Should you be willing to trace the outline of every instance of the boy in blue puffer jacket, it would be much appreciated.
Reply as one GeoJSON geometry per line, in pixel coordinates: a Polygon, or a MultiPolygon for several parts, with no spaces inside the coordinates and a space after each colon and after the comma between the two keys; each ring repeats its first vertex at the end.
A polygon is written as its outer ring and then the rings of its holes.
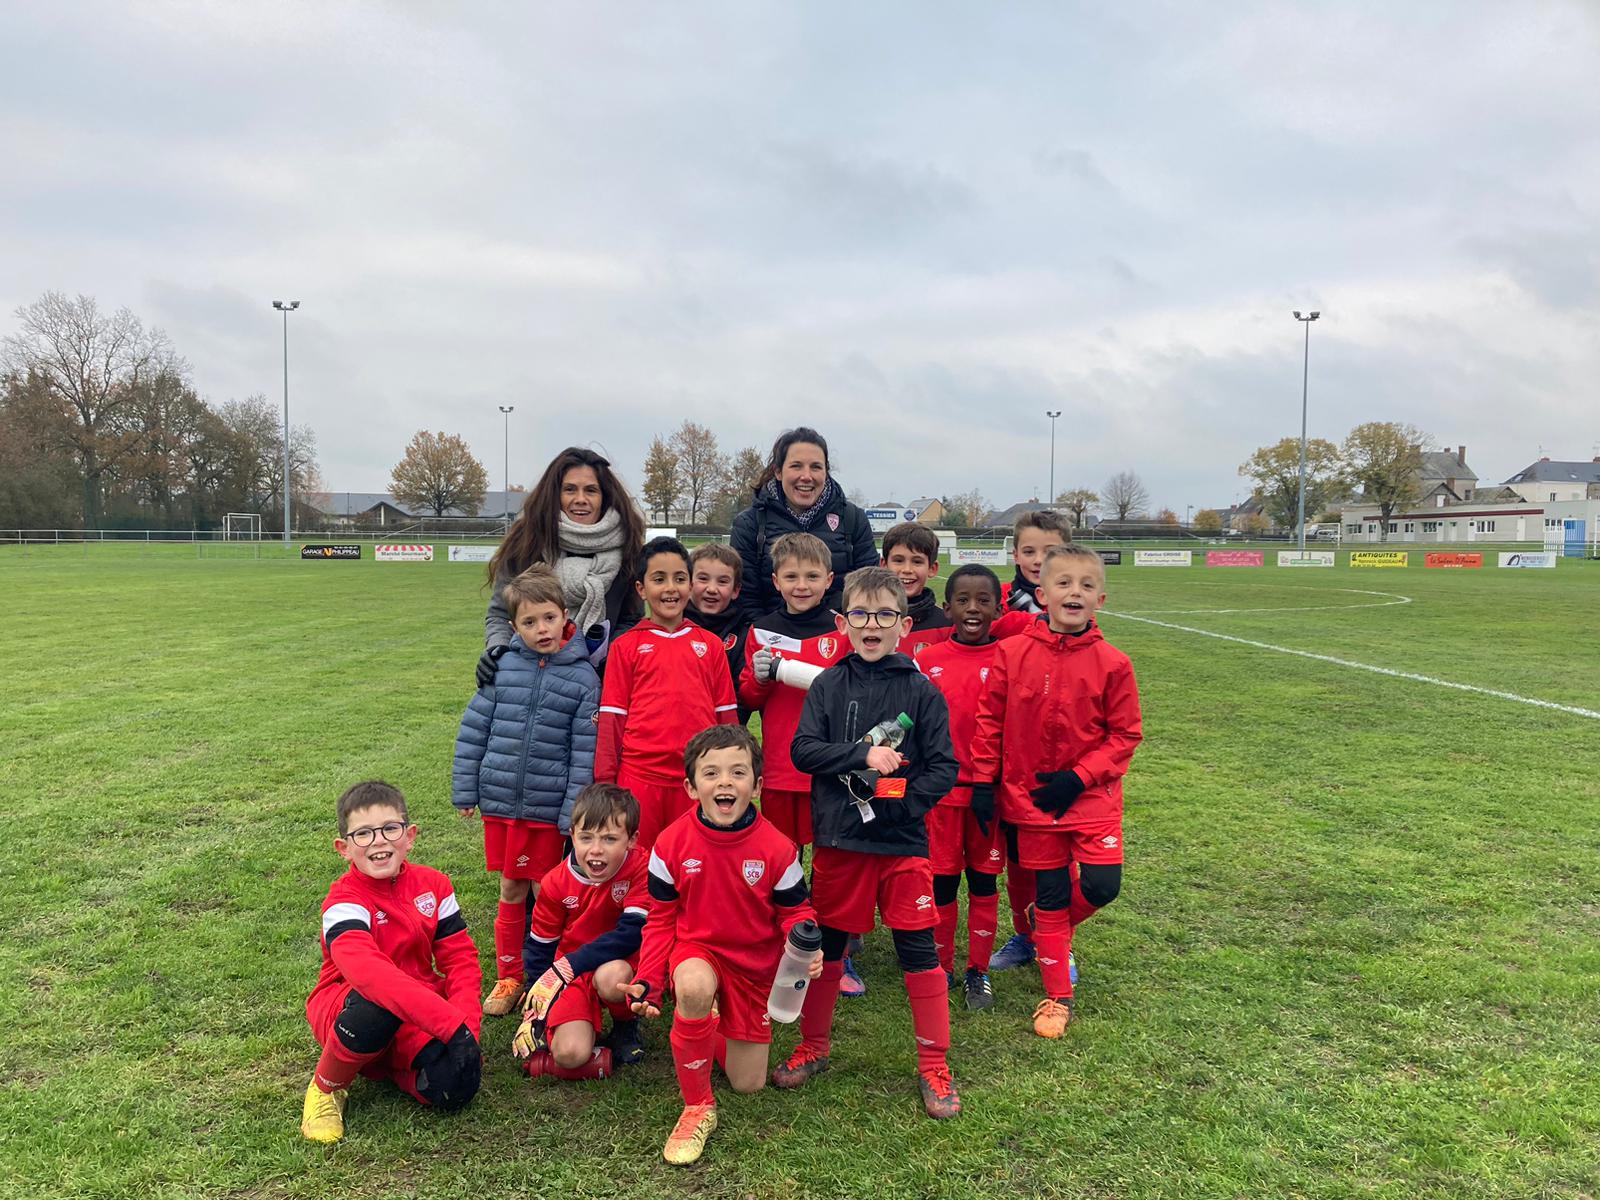
{"type": "Polygon", "coordinates": [[[536,894],[538,880],[562,860],[575,798],[592,782],[600,685],[584,640],[567,619],[561,582],[551,569],[538,564],[513,579],[501,592],[515,635],[491,683],[477,691],[465,713],[456,742],[452,778],[452,803],[465,819],[476,811],[482,816],[487,870],[501,874],[499,906],[494,931],[498,979],[482,1005],[486,1015],[501,1016],[513,1011],[526,989],[521,951],[527,930],[529,896],[536,894]]]}

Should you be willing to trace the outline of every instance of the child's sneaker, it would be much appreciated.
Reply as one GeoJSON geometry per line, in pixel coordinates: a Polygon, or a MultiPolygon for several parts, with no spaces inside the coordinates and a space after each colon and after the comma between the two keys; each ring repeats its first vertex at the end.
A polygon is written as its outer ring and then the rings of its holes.
{"type": "Polygon", "coordinates": [[[945,973],[948,991],[954,991],[957,986],[957,978],[955,974],[952,970],[946,970],[945,973]]]}
{"type": "Polygon", "coordinates": [[[612,1062],[616,1067],[636,1065],[645,1058],[638,1020],[614,1021],[610,1031],[605,1040],[605,1045],[610,1049],[612,1062]]]}
{"type": "Polygon", "coordinates": [[[330,1092],[324,1092],[313,1080],[308,1086],[304,1099],[301,1129],[304,1138],[321,1143],[335,1143],[344,1137],[343,1115],[349,1090],[343,1088],[330,1092]]]}
{"type": "Polygon", "coordinates": [[[1062,1037],[1071,1019],[1071,1010],[1070,1001],[1047,998],[1036,1007],[1034,1014],[1034,1030],[1037,1035],[1045,1038],[1056,1039],[1062,1037]]]}
{"type": "Polygon", "coordinates": [[[802,1042],[796,1048],[787,1061],[774,1069],[771,1078],[773,1085],[782,1089],[792,1089],[800,1087],[812,1077],[829,1068],[829,1056],[818,1054],[802,1042]]]}
{"type": "Polygon", "coordinates": [[[662,1153],[666,1162],[676,1165],[687,1165],[696,1162],[701,1156],[710,1134],[716,1129],[718,1120],[715,1104],[686,1106],[666,1142],[662,1153]]]}
{"type": "Polygon", "coordinates": [[[1021,934],[1014,934],[992,957],[990,966],[991,972],[1000,972],[1028,965],[1035,960],[1036,951],[1032,940],[1021,934]]]}
{"type": "Polygon", "coordinates": [[[855,968],[851,957],[847,956],[843,961],[842,975],[839,984],[839,995],[848,998],[860,997],[866,994],[867,986],[855,968]]]}
{"type": "Polygon", "coordinates": [[[995,997],[988,974],[973,968],[967,968],[963,987],[966,1007],[970,1010],[977,1011],[989,1009],[995,1004],[995,997]]]}
{"type": "Polygon", "coordinates": [[[933,1070],[920,1072],[919,1081],[925,1109],[928,1116],[935,1119],[945,1119],[958,1115],[961,1110],[961,1103],[948,1067],[941,1067],[933,1070]]]}
{"type": "Polygon", "coordinates": [[[1075,960],[1075,952],[1069,950],[1069,981],[1074,985],[1078,984],[1079,975],[1075,960]]]}
{"type": "Polygon", "coordinates": [[[504,1016],[513,1011],[521,1000],[525,990],[525,982],[517,978],[499,978],[483,1003],[484,1015],[496,1017],[504,1016]]]}

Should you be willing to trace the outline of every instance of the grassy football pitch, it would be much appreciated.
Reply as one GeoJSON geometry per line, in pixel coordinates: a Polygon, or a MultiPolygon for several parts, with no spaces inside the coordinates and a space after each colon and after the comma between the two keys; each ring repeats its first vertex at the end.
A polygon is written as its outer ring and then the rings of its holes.
{"type": "Polygon", "coordinates": [[[1080,930],[1078,1018],[1061,1044],[1030,1034],[1037,971],[998,974],[992,1013],[953,1012],[953,1064],[966,1112],[945,1124],[921,1116],[906,1003],[886,935],[872,937],[862,961],[869,996],[839,1004],[833,1069],[799,1092],[738,1097],[719,1087],[723,1123],[697,1168],[667,1168],[658,1151],[680,1108],[661,1022],[648,1031],[649,1062],[603,1084],[531,1084],[512,1067],[508,1020],[487,1024],[485,1089],[467,1113],[441,1118],[366,1080],[353,1088],[345,1143],[325,1150],[298,1137],[299,1102],[316,1054],[301,1008],[317,968],[318,903],[342,864],[331,850],[334,796],[351,781],[380,775],[403,787],[422,830],[415,857],[451,873],[481,949],[488,946],[496,888],[482,867],[478,827],[457,822],[447,802],[451,747],[481,641],[480,566],[283,561],[270,550],[110,547],[1,550],[0,887],[7,931],[0,941],[0,1193],[7,1196],[648,1197],[1580,1197],[1600,1193],[1600,719],[1600,565],[1564,561],[1556,571],[1111,569],[1106,634],[1132,656],[1142,687],[1147,734],[1128,781],[1127,866],[1122,898],[1080,930]]]}

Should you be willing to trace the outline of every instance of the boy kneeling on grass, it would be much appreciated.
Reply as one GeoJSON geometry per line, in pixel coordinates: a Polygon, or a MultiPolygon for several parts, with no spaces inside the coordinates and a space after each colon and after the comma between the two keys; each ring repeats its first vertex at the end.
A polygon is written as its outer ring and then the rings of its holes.
{"type": "Polygon", "coordinates": [[[367,781],[351,787],[338,799],[336,851],[349,863],[349,870],[333,883],[322,905],[322,964],[319,978],[306,1003],[307,1018],[323,1050],[304,1098],[301,1132],[309,1140],[330,1143],[342,1139],[348,1089],[357,1074],[390,1081],[425,1105],[449,1112],[467,1105],[480,1088],[480,994],[482,972],[449,878],[437,870],[407,861],[417,835],[399,790],[381,781],[367,781]]]}

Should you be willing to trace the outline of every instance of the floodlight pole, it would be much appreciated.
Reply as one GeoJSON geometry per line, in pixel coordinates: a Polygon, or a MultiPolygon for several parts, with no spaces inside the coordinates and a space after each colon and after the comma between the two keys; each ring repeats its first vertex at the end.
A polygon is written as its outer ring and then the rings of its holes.
{"type": "Polygon", "coordinates": [[[1306,551],[1305,538],[1305,513],[1307,450],[1307,407],[1310,324],[1320,317],[1320,311],[1312,311],[1303,317],[1299,310],[1293,310],[1293,316],[1305,326],[1305,345],[1303,365],[1302,410],[1302,428],[1300,442],[1299,480],[1297,518],[1299,553],[1303,560],[1306,551]]]}
{"type": "Polygon", "coordinates": [[[510,523],[509,461],[509,415],[515,410],[515,406],[498,406],[499,410],[503,415],[505,424],[504,447],[504,481],[505,491],[504,498],[505,510],[503,516],[508,527],[510,523]]]}
{"type": "Polygon", "coordinates": [[[299,307],[300,300],[280,301],[274,300],[273,307],[282,313],[283,321],[283,473],[283,544],[286,551],[290,545],[291,531],[290,437],[288,391],[287,315],[299,307]]]}
{"type": "Polygon", "coordinates": [[[1056,495],[1054,485],[1055,453],[1055,438],[1056,420],[1062,415],[1060,410],[1051,411],[1047,410],[1045,415],[1051,420],[1050,490],[1047,499],[1047,504],[1053,507],[1056,502],[1056,495]]]}

